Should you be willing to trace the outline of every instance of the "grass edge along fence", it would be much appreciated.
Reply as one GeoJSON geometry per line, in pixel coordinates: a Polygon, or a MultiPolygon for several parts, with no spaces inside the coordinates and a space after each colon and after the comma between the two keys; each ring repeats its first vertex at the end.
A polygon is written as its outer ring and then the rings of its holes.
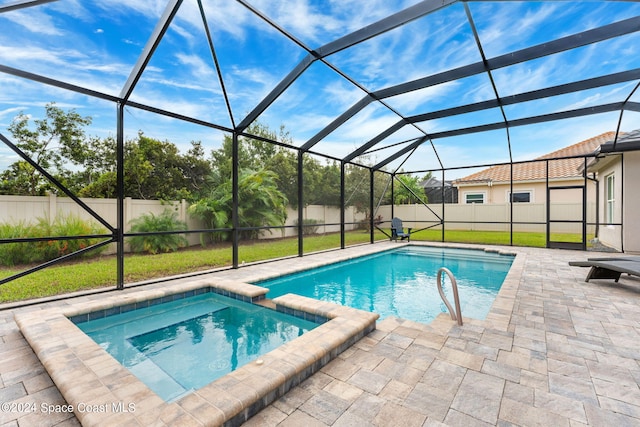
{"type": "MultiPolygon", "coordinates": [[[[0,303],[19,301],[56,295],[84,290],[115,287],[115,275],[116,261],[114,256],[103,256],[79,262],[73,261],[51,267],[0,286],[0,303]]],[[[228,244],[205,248],[199,247],[188,248],[175,252],[152,255],[128,254],[125,260],[125,278],[128,283],[223,267],[231,266],[231,248],[228,244]]],[[[297,238],[286,238],[278,240],[242,242],[239,250],[241,259],[247,263],[277,258],[285,256],[295,256],[297,252],[297,238]]],[[[504,244],[509,242],[509,232],[450,231],[448,237],[452,243],[504,244]]],[[[340,247],[340,233],[317,236],[309,236],[305,238],[305,252],[307,253],[340,247]]],[[[514,233],[514,242],[521,246],[544,247],[546,242],[544,233],[514,233]]],[[[424,230],[411,235],[413,241],[440,241],[440,230],[424,230]]],[[[361,230],[348,232],[350,244],[368,243],[370,234],[361,230]]],[[[7,277],[21,270],[14,268],[0,268],[0,278],[7,277]]],[[[386,240],[385,234],[376,232],[375,240],[386,240]]],[[[563,237],[570,238],[575,236],[569,235],[563,237]]]]}

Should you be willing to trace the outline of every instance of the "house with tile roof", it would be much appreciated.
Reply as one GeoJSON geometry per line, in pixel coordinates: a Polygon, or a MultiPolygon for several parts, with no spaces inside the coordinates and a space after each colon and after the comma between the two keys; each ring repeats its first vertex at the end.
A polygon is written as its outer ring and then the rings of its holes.
{"type": "Polygon", "coordinates": [[[538,212],[538,217],[558,217],[573,220],[572,213],[581,210],[584,202],[589,233],[606,246],[622,252],[640,253],[640,194],[636,190],[640,177],[640,129],[626,133],[620,133],[616,139],[616,132],[608,132],[544,155],[530,162],[496,165],[452,182],[458,189],[460,204],[474,204],[508,205],[512,190],[514,205],[531,204],[531,208],[514,213],[514,221],[526,221],[522,212],[534,211],[541,206],[551,205],[547,214],[538,212]],[[547,188],[563,190],[554,196],[547,188]],[[572,211],[572,206],[578,206],[577,210],[572,211]],[[587,171],[585,180],[585,167],[587,171]]]}
{"type": "MultiPolygon", "coordinates": [[[[607,132],[597,136],[547,154],[537,158],[531,162],[497,165],[454,181],[454,185],[458,188],[459,202],[463,204],[476,203],[488,204],[509,203],[511,191],[511,176],[513,176],[513,203],[546,203],[547,195],[547,182],[552,186],[584,186],[584,179],[583,172],[585,164],[585,155],[590,155],[599,147],[615,138],[615,132],[607,132]]],[[[582,191],[577,191],[563,193],[562,197],[564,201],[569,202],[582,203],[582,191]]]]}

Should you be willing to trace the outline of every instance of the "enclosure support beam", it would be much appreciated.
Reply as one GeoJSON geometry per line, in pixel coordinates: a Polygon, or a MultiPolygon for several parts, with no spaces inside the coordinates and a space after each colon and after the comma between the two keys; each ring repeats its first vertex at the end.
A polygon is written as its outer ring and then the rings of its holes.
{"type": "MultiPolygon", "coordinates": [[[[623,218],[621,215],[620,232],[621,252],[625,253],[624,252],[625,245],[624,224],[623,218]]],[[[621,186],[621,196],[620,211],[624,213],[625,187],[625,181],[626,180],[622,179],[621,186]]],[[[622,152],[621,155],[621,178],[625,177],[625,162],[624,158],[626,153],[622,152]]]]}
{"type": "Polygon", "coordinates": [[[396,174],[394,172],[391,177],[391,218],[392,220],[395,216],[395,208],[394,210],[395,204],[395,178],[396,174]]]}
{"type": "Polygon", "coordinates": [[[4,5],[0,5],[0,13],[36,6],[43,4],[54,2],[59,0],[24,0],[4,5]]]}
{"type": "Polygon", "coordinates": [[[160,18],[141,54],[133,68],[127,80],[120,93],[120,98],[126,102],[130,96],[152,56],[169,27],[183,0],[171,0],[167,6],[163,14],[160,18]]]}
{"type": "MultiPolygon", "coordinates": [[[[482,62],[478,62],[408,82],[369,93],[356,104],[333,121],[329,126],[336,128],[347,121],[374,100],[380,100],[475,75],[491,70],[495,70],[535,59],[544,57],[635,32],[640,31],[640,17],[634,17],[628,19],[588,30],[548,42],[498,56],[482,62]]],[[[374,144],[366,143],[353,153],[344,160],[349,161],[371,148],[374,144]]],[[[432,139],[436,138],[431,134],[432,139]]]]}
{"type": "Polygon", "coordinates": [[[546,195],[547,193],[546,202],[546,248],[550,248],[551,232],[551,225],[550,221],[551,213],[549,191],[549,186],[550,182],[549,177],[549,160],[545,160],[545,165],[546,195]]]}
{"type": "Polygon", "coordinates": [[[587,182],[588,184],[587,175],[588,159],[585,155],[583,164],[584,172],[584,182],[583,184],[584,188],[582,192],[582,231],[582,250],[585,251],[587,250],[587,197],[587,182]]]}
{"type": "Polygon", "coordinates": [[[441,229],[441,241],[444,242],[445,240],[445,185],[445,171],[443,168],[442,171],[441,192],[442,196],[442,208],[441,229]]]}
{"type": "Polygon", "coordinates": [[[341,170],[340,179],[340,248],[343,249],[345,248],[345,166],[345,162],[341,162],[340,165],[341,170]]]}
{"type": "Polygon", "coordinates": [[[304,153],[300,149],[298,152],[297,174],[298,188],[298,225],[297,229],[298,235],[298,256],[302,257],[304,253],[304,244],[303,240],[304,228],[304,218],[303,214],[304,202],[303,179],[304,179],[303,168],[303,159],[304,153]]]}
{"type": "MultiPolygon", "coordinates": [[[[550,97],[578,92],[640,79],[640,68],[578,81],[508,96],[499,100],[493,99],[430,112],[407,117],[391,127],[396,130],[407,125],[448,117],[486,110],[499,107],[500,105],[507,106],[550,97]]],[[[392,161],[426,142],[430,138],[424,137],[383,160],[375,167],[377,168],[392,161]]],[[[385,139],[387,130],[370,140],[376,143],[385,139]]],[[[628,102],[625,109],[638,111],[638,106],[628,102]]],[[[326,135],[319,133],[322,137],[326,135]]]]}
{"type": "Polygon", "coordinates": [[[370,243],[374,243],[375,239],[374,238],[374,208],[375,210],[374,203],[374,170],[371,167],[369,170],[370,178],[369,182],[370,186],[369,209],[370,215],[369,228],[370,226],[370,243]]]}
{"type": "Polygon", "coordinates": [[[514,210],[514,206],[513,183],[514,179],[513,162],[511,162],[510,165],[510,201],[509,199],[510,207],[509,205],[510,211],[510,245],[513,246],[513,225],[514,217],[513,219],[514,210]]]}
{"type": "Polygon", "coordinates": [[[238,268],[239,264],[239,253],[238,249],[239,241],[239,229],[238,231],[239,223],[238,212],[239,200],[238,196],[239,182],[239,169],[238,165],[239,159],[239,144],[238,133],[234,131],[232,135],[232,268],[238,268]]]}
{"type": "Polygon", "coordinates": [[[124,289],[124,198],[125,200],[124,188],[124,103],[117,103],[116,134],[116,170],[117,218],[116,239],[117,253],[116,260],[117,289],[124,289]]]}
{"type": "Polygon", "coordinates": [[[439,132],[430,134],[432,140],[443,138],[502,129],[509,127],[515,127],[549,122],[553,121],[599,114],[610,112],[618,111],[622,108],[623,102],[617,102],[613,103],[605,104],[600,105],[569,110],[512,120],[506,122],[499,122],[482,125],[439,132]]]}

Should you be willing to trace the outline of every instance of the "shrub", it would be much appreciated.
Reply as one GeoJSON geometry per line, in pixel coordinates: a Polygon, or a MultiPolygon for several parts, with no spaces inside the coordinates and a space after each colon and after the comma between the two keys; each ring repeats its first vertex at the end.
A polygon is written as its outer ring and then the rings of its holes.
{"type": "MultiPolygon", "coordinates": [[[[320,221],[315,219],[309,219],[303,219],[303,235],[313,235],[318,233],[320,221]]],[[[295,225],[297,226],[299,221],[295,221],[295,225]]]]}
{"type": "MultiPolygon", "coordinates": [[[[93,235],[106,233],[104,228],[92,222],[83,220],[74,215],[59,215],[52,221],[45,217],[39,217],[34,225],[23,221],[13,224],[4,223],[0,225],[0,238],[6,239],[19,238],[34,238],[93,235]]],[[[80,239],[50,240],[32,242],[0,244],[0,265],[9,266],[48,261],[66,255],[95,244],[104,239],[97,238],[82,238],[80,239]]],[[[106,248],[102,247],[82,254],[83,257],[92,257],[98,255],[106,248]]]]}
{"type": "MultiPolygon", "coordinates": [[[[32,243],[4,243],[0,245],[0,265],[11,266],[33,262],[34,252],[32,243]]],[[[33,227],[23,221],[13,224],[6,223],[0,224],[0,239],[10,239],[28,237],[34,237],[29,235],[33,232],[33,227]]]]}
{"type": "MultiPolygon", "coordinates": [[[[367,214],[364,220],[359,221],[358,225],[358,229],[365,230],[368,232],[370,231],[371,215],[367,214]]],[[[379,215],[373,218],[374,227],[379,225],[382,224],[383,220],[382,216],[380,215],[379,215]]]]}
{"type": "MultiPolygon", "coordinates": [[[[41,237],[56,236],[78,236],[104,233],[106,231],[102,227],[98,226],[93,223],[85,221],[74,215],[68,215],[64,216],[57,216],[52,223],[46,218],[39,218],[36,227],[41,237]]],[[[51,240],[39,242],[35,244],[37,251],[42,259],[54,259],[60,256],[66,255],[85,248],[99,242],[102,239],[83,238],[85,239],[55,240],[51,240]]],[[[106,249],[103,247],[82,255],[86,257],[94,256],[106,249]]]]}
{"type": "MultiPolygon", "coordinates": [[[[182,247],[187,246],[188,243],[185,237],[179,234],[155,234],[151,235],[141,235],[129,237],[128,240],[131,250],[137,253],[146,252],[152,254],[156,254],[162,252],[172,252],[182,247]]],[[[166,209],[161,214],[156,216],[153,213],[145,214],[131,221],[131,233],[137,233],[166,232],[183,231],[187,229],[186,223],[177,219],[177,214],[166,209]]]]}

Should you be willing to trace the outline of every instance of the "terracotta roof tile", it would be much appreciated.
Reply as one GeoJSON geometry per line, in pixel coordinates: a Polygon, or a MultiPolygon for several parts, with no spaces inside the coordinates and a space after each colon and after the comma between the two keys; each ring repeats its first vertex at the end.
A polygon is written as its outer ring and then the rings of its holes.
{"type": "MultiPolygon", "coordinates": [[[[615,137],[615,132],[607,132],[597,136],[560,149],[537,158],[536,160],[555,159],[553,158],[576,156],[593,153],[599,146],[611,140],[615,137]]],[[[489,180],[493,182],[509,182],[511,173],[509,163],[488,168],[455,181],[456,184],[479,182],[485,182],[489,180]]],[[[584,164],[583,158],[576,158],[574,159],[562,159],[549,162],[549,178],[553,179],[578,177],[582,176],[578,168],[584,164]]],[[[539,162],[517,163],[513,165],[513,181],[541,180],[546,179],[546,162],[539,162]]]]}

